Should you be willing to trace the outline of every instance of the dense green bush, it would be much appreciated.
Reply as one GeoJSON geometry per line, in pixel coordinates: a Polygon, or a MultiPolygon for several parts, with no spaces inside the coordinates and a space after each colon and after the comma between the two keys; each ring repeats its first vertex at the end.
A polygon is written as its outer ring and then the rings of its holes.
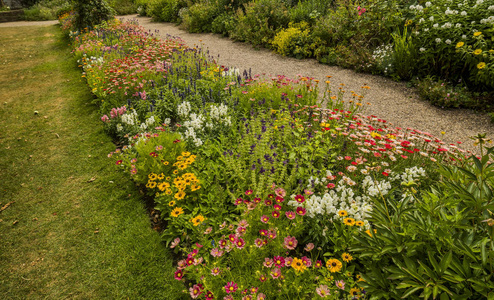
{"type": "Polygon", "coordinates": [[[178,12],[182,7],[186,7],[187,5],[186,1],[170,0],[153,0],[155,1],[150,1],[145,11],[147,15],[151,17],[156,21],[171,22],[175,22],[179,20],[178,12]]]}
{"type": "Polygon", "coordinates": [[[52,20],[57,19],[61,15],[71,10],[72,9],[72,5],[71,1],[55,0],[43,0],[24,10],[24,15],[26,20],[52,20]]]}
{"type": "Polygon", "coordinates": [[[191,32],[211,32],[213,20],[215,19],[218,14],[218,10],[216,6],[206,2],[200,2],[194,4],[186,11],[181,15],[182,20],[182,24],[184,28],[191,32]]]}
{"type": "Polygon", "coordinates": [[[125,15],[132,14],[136,13],[137,7],[133,0],[109,0],[108,2],[111,7],[115,10],[117,15],[125,15]]]}
{"type": "Polygon", "coordinates": [[[105,0],[80,0],[74,3],[74,8],[76,12],[76,18],[75,25],[78,29],[91,28],[98,24],[111,19],[115,14],[115,12],[109,5],[105,0]]]}

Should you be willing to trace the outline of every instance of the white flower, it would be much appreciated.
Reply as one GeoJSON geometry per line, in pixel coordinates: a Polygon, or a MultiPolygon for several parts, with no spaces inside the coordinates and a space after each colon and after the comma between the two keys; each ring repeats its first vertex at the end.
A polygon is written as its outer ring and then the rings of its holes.
{"type": "Polygon", "coordinates": [[[436,38],[435,41],[437,43],[441,43],[442,39],[441,41],[441,38],[436,38]]]}
{"type": "Polygon", "coordinates": [[[467,36],[466,35],[462,35],[462,39],[467,39],[467,36]]]}
{"type": "Polygon", "coordinates": [[[427,7],[429,7],[433,4],[430,2],[426,2],[425,5],[427,7]]]}
{"type": "Polygon", "coordinates": [[[438,28],[439,26],[440,25],[436,23],[433,25],[434,28],[438,28]]]}
{"type": "Polygon", "coordinates": [[[448,39],[444,42],[449,45],[450,43],[451,45],[451,40],[448,39]]]}
{"type": "Polygon", "coordinates": [[[467,12],[466,11],[462,11],[460,14],[463,16],[467,16],[467,12]]]}
{"type": "Polygon", "coordinates": [[[425,19],[423,18],[422,17],[419,21],[419,23],[421,23],[425,22],[425,19]]]}
{"type": "Polygon", "coordinates": [[[426,49],[422,47],[418,50],[421,52],[427,51],[426,50],[426,49]]]}
{"type": "Polygon", "coordinates": [[[494,10],[494,5],[492,5],[488,7],[488,10],[494,10]]]}
{"type": "Polygon", "coordinates": [[[119,132],[123,131],[123,126],[121,124],[117,124],[116,128],[117,132],[119,132]]]}
{"type": "Polygon", "coordinates": [[[462,24],[458,23],[454,26],[457,28],[461,28],[462,24]]]}
{"type": "Polygon", "coordinates": [[[434,21],[434,17],[432,15],[429,19],[430,21],[434,21]]]}
{"type": "Polygon", "coordinates": [[[485,1],[482,0],[477,0],[476,3],[478,5],[484,4],[482,3],[485,1]]]}

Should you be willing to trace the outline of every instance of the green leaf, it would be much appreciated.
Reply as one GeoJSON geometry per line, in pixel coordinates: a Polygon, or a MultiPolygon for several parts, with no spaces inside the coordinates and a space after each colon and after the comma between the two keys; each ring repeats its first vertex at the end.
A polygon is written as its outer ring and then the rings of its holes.
{"type": "Polygon", "coordinates": [[[413,287],[415,288],[411,288],[406,291],[401,297],[402,299],[406,298],[415,292],[421,289],[421,287],[413,287]]]}
{"type": "Polygon", "coordinates": [[[451,263],[452,259],[452,251],[450,250],[442,259],[440,263],[440,274],[444,274],[444,273],[449,267],[451,263]]]}

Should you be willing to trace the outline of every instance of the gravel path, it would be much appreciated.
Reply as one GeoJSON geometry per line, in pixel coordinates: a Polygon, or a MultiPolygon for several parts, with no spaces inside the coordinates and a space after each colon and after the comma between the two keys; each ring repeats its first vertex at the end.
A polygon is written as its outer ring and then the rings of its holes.
{"type": "MultiPolygon", "coordinates": [[[[131,15],[122,17],[124,19],[137,19],[140,25],[154,32],[158,29],[158,33],[162,38],[168,34],[181,37],[189,45],[202,45],[209,50],[214,57],[218,57],[218,62],[222,65],[238,68],[242,71],[251,68],[253,74],[262,74],[273,75],[282,74],[294,79],[299,74],[324,81],[327,75],[331,75],[332,89],[336,91],[340,83],[345,83],[345,90],[360,92],[363,85],[367,85],[372,88],[366,92],[365,103],[370,101],[371,105],[366,107],[365,114],[374,115],[386,120],[395,126],[406,128],[412,128],[428,132],[450,143],[461,141],[463,149],[474,150],[472,142],[469,137],[481,133],[487,133],[489,138],[494,136],[494,124],[491,124],[489,116],[464,109],[446,110],[440,109],[420,100],[414,89],[409,88],[403,83],[399,83],[383,77],[358,73],[337,67],[320,64],[315,60],[309,59],[299,60],[278,55],[267,49],[255,50],[249,44],[235,42],[215,34],[192,34],[178,28],[175,24],[167,23],[153,23],[150,18],[131,15]],[[444,136],[440,132],[445,132],[444,136]]],[[[43,21],[41,22],[22,22],[0,23],[0,27],[53,25],[58,21],[43,21]]]]}
{"type": "Polygon", "coordinates": [[[463,143],[462,148],[474,150],[473,144],[469,137],[482,133],[488,133],[489,138],[494,136],[494,127],[488,115],[462,109],[446,110],[435,107],[424,101],[420,100],[417,93],[411,88],[407,88],[405,83],[399,83],[383,77],[359,73],[338,67],[319,64],[316,60],[310,59],[299,60],[279,55],[267,49],[255,50],[249,44],[235,42],[216,34],[192,34],[178,28],[175,24],[151,22],[150,18],[133,15],[124,17],[124,19],[137,19],[141,26],[154,32],[158,29],[160,37],[164,37],[168,34],[181,37],[189,45],[204,45],[214,57],[219,56],[218,61],[221,65],[238,68],[242,71],[251,68],[253,74],[265,73],[269,75],[282,74],[294,79],[299,74],[324,81],[327,75],[331,75],[332,90],[336,91],[341,83],[345,83],[345,90],[360,92],[362,86],[366,84],[372,88],[366,94],[364,101],[372,104],[363,112],[367,115],[375,115],[390,122],[395,126],[404,128],[408,127],[428,132],[451,144],[459,140],[463,143]],[[444,136],[441,132],[445,132],[444,136]]]}

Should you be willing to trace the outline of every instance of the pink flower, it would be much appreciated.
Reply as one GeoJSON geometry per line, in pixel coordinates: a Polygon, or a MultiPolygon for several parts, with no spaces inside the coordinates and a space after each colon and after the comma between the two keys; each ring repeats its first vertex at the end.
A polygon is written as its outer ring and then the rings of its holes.
{"type": "Polygon", "coordinates": [[[304,249],[304,250],[309,252],[314,248],[314,244],[312,243],[308,243],[304,249]]]}
{"type": "Polygon", "coordinates": [[[179,269],[183,269],[189,265],[187,264],[186,260],[180,260],[179,262],[178,260],[177,267],[179,269]]]}
{"type": "Polygon", "coordinates": [[[228,239],[229,239],[231,243],[235,243],[237,239],[236,235],[232,234],[231,233],[228,237],[228,239]]]}
{"type": "Polygon", "coordinates": [[[247,295],[243,297],[242,296],[242,300],[252,300],[253,299],[251,295],[247,295]]]}
{"type": "Polygon", "coordinates": [[[259,231],[260,235],[263,236],[268,236],[268,231],[263,229],[262,229],[260,230],[259,231]]]}
{"type": "Polygon", "coordinates": [[[265,300],[266,299],[266,295],[262,293],[259,293],[257,297],[257,300],[265,300]]]}
{"type": "Polygon", "coordinates": [[[281,267],[285,266],[285,259],[281,256],[275,256],[273,259],[274,265],[277,267],[281,267]]]}
{"type": "Polygon", "coordinates": [[[223,300],[234,300],[234,299],[232,295],[228,295],[224,297],[223,300]]]}
{"type": "Polygon", "coordinates": [[[255,245],[259,248],[261,248],[263,245],[263,241],[259,238],[258,237],[255,241],[255,245]]]}
{"type": "Polygon", "coordinates": [[[267,279],[265,275],[263,274],[262,274],[259,279],[260,279],[261,282],[265,282],[267,279]]]}
{"type": "Polygon", "coordinates": [[[214,276],[218,276],[220,273],[220,268],[218,267],[214,267],[216,268],[211,269],[211,274],[214,276]]]}
{"type": "Polygon", "coordinates": [[[109,122],[110,121],[108,116],[107,115],[103,115],[105,116],[101,117],[101,120],[106,123],[107,122],[109,122]]]}
{"type": "Polygon", "coordinates": [[[276,238],[277,234],[276,235],[276,230],[274,229],[270,229],[268,232],[267,236],[271,239],[272,239],[276,238]]]}
{"type": "Polygon", "coordinates": [[[278,188],[275,190],[275,194],[280,197],[285,197],[286,193],[286,191],[282,188],[278,188]]]}
{"type": "Polygon", "coordinates": [[[286,217],[291,220],[292,220],[296,217],[296,213],[291,211],[286,211],[288,212],[285,212],[286,217]]]}
{"type": "Polygon", "coordinates": [[[214,295],[211,291],[207,291],[205,297],[206,295],[206,300],[212,300],[214,299],[214,295]]]}
{"type": "Polygon", "coordinates": [[[275,201],[278,203],[282,203],[284,200],[284,198],[279,196],[276,196],[275,201]]]}
{"type": "Polygon", "coordinates": [[[258,290],[258,287],[252,287],[248,290],[250,290],[251,294],[256,294],[258,290]]]}
{"type": "Polygon", "coordinates": [[[213,248],[210,253],[212,253],[210,254],[214,257],[221,257],[224,253],[224,251],[222,250],[217,249],[219,248],[213,248]]]}
{"type": "Polygon", "coordinates": [[[339,281],[335,281],[336,288],[337,286],[340,289],[344,290],[345,288],[345,282],[342,280],[337,280],[339,281]]]}
{"type": "Polygon", "coordinates": [[[172,248],[172,249],[176,247],[180,242],[180,238],[178,237],[176,238],[175,238],[173,242],[171,244],[170,248],[172,248]]]}
{"type": "Polygon", "coordinates": [[[219,245],[221,249],[224,249],[227,243],[228,242],[224,239],[222,239],[219,241],[219,245]]]}
{"type": "Polygon", "coordinates": [[[305,199],[303,195],[296,195],[294,199],[299,203],[301,203],[305,202],[305,199]]]}
{"type": "Polygon", "coordinates": [[[266,223],[268,223],[269,219],[269,217],[265,215],[261,216],[261,222],[266,223]]]}
{"type": "Polygon", "coordinates": [[[274,263],[272,259],[270,258],[265,258],[265,260],[263,264],[263,266],[268,267],[266,268],[270,268],[272,267],[274,263]]]}
{"type": "Polygon", "coordinates": [[[276,279],[280,277],[281,275],[281,271],[280,269],[276,267],[277,268],[272,269],[271,273],[270,271],[270,275],[271,275],[273,279],[276,279]]]}
{"type": "Polygon", "coordinates": [[[194,263],[192,263],[196,266],[202,263],[203,262],[203,258],[202,257],[198,257],[200,258],[194,259],[194,263]]]}
{"type": "Polygon", "coordinates": [[[211,233],[213,228],[212,227],[208,227],[205,231],[204,234],[206,235],[210,233],[211,233]]]}
{"type": "Polygon", "coordinates": [[[224,287],[227,294],[236,292],[238,288],[237,284],[233,282],[228,282],[224,287]]]}
{"type": "Polygon", "coordinates": [[[314,265],[315,268],[321,268],[323,264],[322,265],[322,261],[318,260],[317,260],[314,265]]]}
{"type": "Polygon", "coordinates": [[[298,214],[302,216],[306,214],[306,209],[302,207],[297,207],[296,211],[297,213],[298,214]]]}
{"type": "Polygon", "coordinates": [[[260,203],[262,201],[261,198],[257,197],[252,200],[256,203],[260,203]]]}
{"type": "Polygon", "coordinates": [[[320,286],[316,288],[316,291],[319,296],[323,298],[325,298],[330,295],[330,291],[327,285],[320,285],[320,286]]]}
{"type": "Polygon", "coordinates": [[[307,189],[305,189],[304,192],[307,196],[309,196],[313,194],[313,192],[307,189]]]}
{"type": "Polygon", "coordinates": [[[285,257],[285,265],[286,267],[290,267],[293,261],[293,258],[291,257],[285,257]]]}
{"type": "Polygon", "coordinates": [[[241,220],[238,225],[244,227],[248,227],[249,225],[247,221],[248,220],[241,220]]]}
{"type": "Polygon", "coordinates": [[[249,196],[250,195],[254,192],[251,190],[247,190],[245,193],[245,195],[249,196]]]}
{"type": "Polygon", "coordinates": [[[268,199],[264,201],[264,204],[267,206],[271,206],[273,202],[271,201],[273,200],[268,199]]]}
{"type": "Polygon", "coordinates": [[[298,243],[298,242],[295,237],[287,236],[284,240],[284,247],[287,249],[291,250],[295,249],[298,243]]]}
{"type": "Polygon", "coordinates": [[[275,210],[280,211],[282,208],[283,207],[277,204],[275,204],[274,207],[275,210]]]}
{"type": "Polygon", "coordinates": [[[327,188],[332,189],[336,186],[335,185],[334,183],[328,183],[326,186],[327,188]]]}
{"type": "Polygon", "coordinates": [[[246,230],[246,228],[241,226],[239,226],[236,231],[239,236],[240,234],[240,236],[244,234],[245,234],[246,230]]]}
{"type": "Polygon", "coordinates": [[[280,212],[276,210],[272,212],[272,216],[275,218],[279,218],[280,216],[280,212]]]}
{"type": "Polygon", "coordinates": [[[305,256],[301,258],[301,259],[305,266],[309,268],[310,267],[312,266],[312,262],[311,259],[305,256]]]}

